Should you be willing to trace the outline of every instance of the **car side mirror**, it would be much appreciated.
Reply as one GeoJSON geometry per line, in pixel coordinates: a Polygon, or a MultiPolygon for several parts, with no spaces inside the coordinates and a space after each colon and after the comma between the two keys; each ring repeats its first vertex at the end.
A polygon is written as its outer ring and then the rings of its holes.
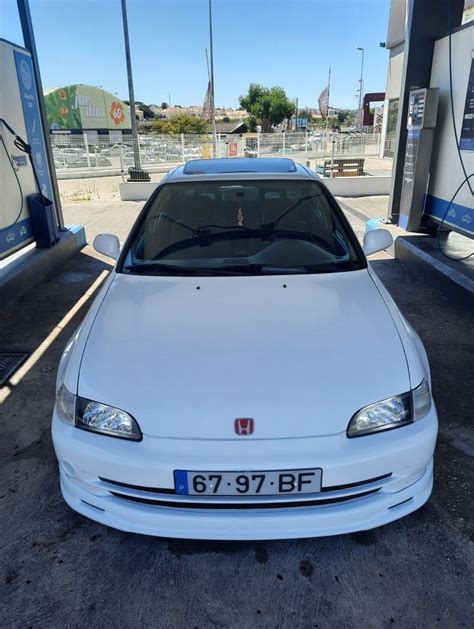
{"type": "Polygon", "coordinates": [[[370,230],[365,233],[363,241],[363,249],[366,256],[371,255],[379,251],[384,250],[393,245],[393,238],[390,232],[385,229],[376,229],[374,230],[370,230]]]}
{"type": "Polygon", "coordinates": [[[115,260],[117,260],[119,256],[120,252],[120,243],[118,238],[116,235],[108,233],[103,233],[98,235],[94,238],[93,245],[94,249],[98,252],[115,260]]]}

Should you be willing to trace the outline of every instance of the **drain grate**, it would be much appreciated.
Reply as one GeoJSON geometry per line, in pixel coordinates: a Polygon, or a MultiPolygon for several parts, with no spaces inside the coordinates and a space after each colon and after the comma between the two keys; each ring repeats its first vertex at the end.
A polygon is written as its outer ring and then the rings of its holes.
{"type": "Polygon", "coordinates": [[[10,378],[26,359],[28,354],[24,353],[10,352],[0,352],[0,387],[3,387],[10,378]]]}

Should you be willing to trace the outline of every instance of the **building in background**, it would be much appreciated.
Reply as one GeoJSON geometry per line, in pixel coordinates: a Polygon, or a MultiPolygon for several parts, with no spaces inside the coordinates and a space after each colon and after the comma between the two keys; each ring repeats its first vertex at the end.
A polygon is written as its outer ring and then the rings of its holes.
{"type": "Polygon", "coordinates": [[[248,125],[244,122],[238,122],[232,121],[234,122],[216,122],[216,132],[224,135],[248,133],[248,125]]]}
{"type": "Polygon", "coordinates": [[[130,112],[128,105],[121,100],[115,95],[99,87],[81,84],[77,84],[45,91],[45,101],[48,123],[51,133],[58,134],[87,134],[89,139],[94,140],[99,135],[108,135],[113,142],[121,141],[122,135],[131,133],[130,112]]]}
{"type": "Polygon", "coordinates": [[[407,0],[392,0],[388,28],[387,37],[385,45],[389,52],[389,57],[387,79],[385,94],[384,115],[382,130],[383,138],[386,139],[383,143],[384,151],[383,157],[393,157],[394,145],[399,105],[403,68],[405,37],[407,14],[407,0]]]}

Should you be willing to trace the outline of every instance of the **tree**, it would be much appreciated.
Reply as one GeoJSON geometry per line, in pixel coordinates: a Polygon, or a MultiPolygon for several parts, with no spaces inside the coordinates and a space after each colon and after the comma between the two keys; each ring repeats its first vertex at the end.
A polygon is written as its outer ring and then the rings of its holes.
{"type": "Polygon", "coordinates": [[[295,111],[295,107],[293,102],[289,100],[283,88],[276,86],[269,88],[253,83],[249,87],[248,93],[244,96],[240,96],[239,101],[241,106],[253,117],[260,122],[263,132],[270,132],[273,126],[280,124],[284,120],[290,118],[295,111]]]}
{"type": "Polygon", "coordinates": [[[304,108],[298,111],[298,118],[306,118],[308,121],[308,123],[312,121],[313,120],[313,116],[311,110],[308,108],[304,108]]]}
{"type": "Polygon", "coordinates": [[[164,110],[168,109],[169,106],[168,103],[164,101],[164,102],[161,103],[161,109],[164,110]]]}
{"type": "MultiPolygon", "coordinates": [[[[140,110],[143,112],[144,116],[143,116],[145,120],[155,119],[155,115],[148,105],[146,105],[141,101],[135,101],[135,106],[136,110],[140,110]]],[[[130,107],[130,102],[127,100],[122,101],[128,106],[130,107]]],[[[136,116],[136,119],[139,120],[139,116],[136,116]]]]}
{"type": "Polygon", "coordinates": [[[158,133],[167,134],[204,134],[208,132],[208,123],[202,118],[185,113],[181,113],[173,116],[167,120],[157,120],[152,123],[152,130],[158,133]]]}
{"type": "Polygon", "coordinates": [[[222,121],[222,122],[227,123],[231,122],[230,121],[230,118],[227,116],[223,116],[222,121]]]}
{"type": "Polygon", "coordinates": [[[253,133],[257,131],[257,126],[258,122],[256,117],[252,115],[250,116],[249,116],[244,120],[247,125],[249,131],[253,133]]]}
{"type": "Polygon", "coordinates": [[[354,124],[357,115],[357,111],[349,110],[339,110],[337,114],[338,124],[345,126],[350,126],[354,124]]]}
{"type": "Polygon", "coordinates": [[[145,105],[145,104],[141,102],[137,102],[136,105],[138,109],[142,111],[144,115],[144,119],[147,120],[151,120],[155,118],[155,115],[148,105],[145,105]]]}

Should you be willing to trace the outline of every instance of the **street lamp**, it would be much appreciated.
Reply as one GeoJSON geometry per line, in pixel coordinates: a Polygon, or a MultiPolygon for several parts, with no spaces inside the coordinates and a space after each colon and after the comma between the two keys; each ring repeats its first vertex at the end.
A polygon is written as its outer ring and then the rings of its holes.
{"type": "Polygon", "coordinates": [[[129,171],[129,181],[150,181],[151,178],[147,172],[142,170],[136,119],[134,94],[129,37],[126,0],[121,0],[124,37],[127,70],[129,97],[129,102],[132,136],[133,142],[134,164],[134,168],[129,171]]]}
{"type": "Polygon", "coordinates": [[[214,69],[213,46],[212,12],[212,0],[209,0],[208,6],[209,24],[210,53],[210,84],[211,92],[210,90],[211,100],[211,116],[213,139],[213,156],[217,158],[217,137],[215,117],[215,101],[214,78],[214,69]]]}
{"type": "Polygon", "coordinates": [[[362,52],[361,59],[361,71],[359,83],[359,128],[362,129],[363,118],[362,105],[363,83],[364,58],[365,49],[362,47],[356,47],[356,51],[357,50],[362,52]]]}

